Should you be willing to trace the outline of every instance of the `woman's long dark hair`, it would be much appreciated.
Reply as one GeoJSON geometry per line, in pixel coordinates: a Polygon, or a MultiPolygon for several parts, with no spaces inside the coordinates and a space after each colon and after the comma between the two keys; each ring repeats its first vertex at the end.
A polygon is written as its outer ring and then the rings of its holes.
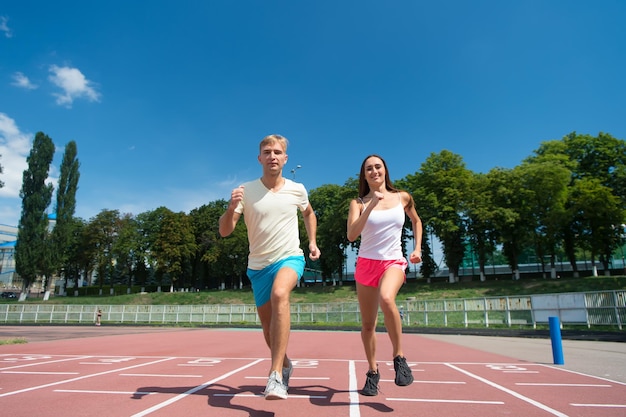
{"type": "MultiPolygon", "coordinates": [[[[390,179],[389,175],[389,171],[386,163],[384,159],[378,155],[374,154],[371,154],[364,159],[361,165],[359,176],[359,199],[364,197],[370,192],[370,188],[365,178],[365,162],[370,158],[375,157],[381,160],[385,169],[385,185],[388,192],[398,193],[403,190],[401,190],[395,187],[390,179]]],[[[414,202],[413,198],[409,192],[410,200],[407,206],[409,208],[414,206],[414,202]]]]}
{"type": "Polygon", "coordinates": [[[370,187],[365,178],[365,165],[366,161],[370,158],[375,157],[381,160],[385,169],[385,180],[386,190],[392,192],[399,192],[400,190],[393,186],[389,176],[389,171],[386,163],[384,159],[378,155],[373,154],[366,157],[363,161],[361,165],[359,177],[359,197],[362,198],[367,195],[370,191],[370,187]]]}

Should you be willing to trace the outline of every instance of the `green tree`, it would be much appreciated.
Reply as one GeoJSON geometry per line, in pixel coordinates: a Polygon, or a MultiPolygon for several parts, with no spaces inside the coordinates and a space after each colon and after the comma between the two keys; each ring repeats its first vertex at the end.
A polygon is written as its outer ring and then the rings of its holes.
{"type": "MultiPolygon", "coordinates": [[[[589,248],[589,234],[585,232],[586,228],[581,221],[584,216],[576,211],[580,201],[575,197],[581,193],[580,188],[588,189],[590,185],[576,184],[577,180],[594,179],[621,200],[621,205],[626,207],[626,142],[615,138],[608,134],[602,133],[595,137],[590,135],[583,135],[572,132],[559,141],[554,140],[542,143],[534,153],[527,161],[534,162],[543,162],[548,161],[557,163],[572,171],[568,189],[567,218],[563,218],[563,227],[561,233],[564,251],[574,271],[574,276],[579,276],[577,268],[577,248],[589,248]]],[[[605,201],[596,200],[597,205],[604,206],[613,199],[609,199],[605,201]]],[[[606,210],[611,211],[611,207],[601,207],[599,211],[606,210]]],[[[626,219],[622,218],[613,228],[614,229],[626,219]]],[[[607,242],[612,242],[613,238],[609,236],[607,242]]]]}
{"type": "Polygon", "coordinates": [[[420,267],[420,273],[427,281],[429,283],[431,282],[431,278],[435,276],[438,267],[433,257],[432,252],[432,243],[430,238],[431,234],[428,226],[424,227],[424,232],[422,242],[422,261],[420,267]]]}
{"type": "Polygon", "coordinates": [[[529,199],[523,186],[519,170],[512,169],[494,168],[486,174],[490,185],[494,211],[493,218],[496,242],[502,245],[502,250],[512,271],[515,279],[520,279],[518,259],[524,248],[531,244],[528,215],[529,208],[527,203],[529,199]]]}
{"type": "Polygon", "coordinates": [[[613,251],[619,247],[621,240],[621,232],[619,226],[623,220],[626,213],[620,199],[612,193],[611,189],[601,184],[600,180],[595,178],[583,178],[575,182],[571,194],[568,208],[572,211],[577,227],[578,236],[582,238],[581,241],[584,248],[590,251],[594,277],[598,275],[595,260],[599,259],[603,264],[605,275],[610,275],[610,261],[613,251]]]}
{"type": "Polygon", "coordinates": [[[82,219],[74,217],[71,221],[71,234],[68,244],[67,257],[62,267],[64,279],[64,288],[67,289],[69,280],[73,281],[74,295],[77,296],[80,279],[82,275],[86,282],[89,282],[89,275],[92,273],[95,256],[92,249],[86,241],[86,222],[82,219]]]}
{"type": "Polygon", "coordinates": [[[173,291],[176,286],[176,281],[181,279],[186,266],[185,262],[189,263],[195,253],[196,247],[195,239],[189,217],[184,212],[175,213],[164,207],[161,207],[156,210],[158,214],[158,226],[156,235],[152,241],[151,249],[151,254],[154,258],[156,262],[156,270],[160,277],[170,277],[170,291],[173,291]]]}
{"type": "Polygon", "coordinates": [[[162,276],[157,270],[157,259],[153,251],[154,245],[159,232],[160,222],[164,211],[169,209],[160,207],[154,210],[143,212],[136,216],[139,230],[139,242],[141,250],[145,257],[143,262],[146,266],[145,278],[147,279],[149,275],[153,278],[155,283],[159,285],[159,291],[161,290],[162,280],[162,276]]]}
{"type": "MultiPolygon", "coordinates": [[[[346,251],[348,250],[349,244],[347,237],[346,225],[350,200],[357,197],[358,191],[354,186],[356,182],[352,181],[343,186],[332,184],[323,185],[311,191],[309,197],[311,204],[315,211],[318,220],[317,239],[318,246],[322,254],[319,261],[323,277],[330,277],[336,274],[343,281],[344,269],[347,259],[346,251]]],[[[305,256],[308,249],[308,243],[306,246],[305,256]]],[[[309,240],[303,239],[305,244],[309,240]]]]}
{"type": "Polygon", "coordinates": [[[127,289],[127,293],[130,293],[137,266],[144,258],[141,247],[139,229],[136,219],[130,214],[124,214],[119,219],[118,235],[112,246],[113,256],[118,268],[126,279],[127,289]]]}
{"type": "Polygon", "coordinates": [[[202,281],[203,287],[223,289],[227,287],[242,287],[247,280],[246,274],[247,266],[247,260],[249,252],[246,227],[245,222],[238,222],[233,232],[227,238],[222,238],[219,233],[219,218],[227,208],[229,202],[221,199],[214,202],[204,205],[197,210],[193,210],[190,214],[195,234],[197,247],[196,262],[196,270],[201,268],[206,278],[202,281]]]}
{"type": "Polygon", "coordinates": [[[530,205],[529,217],[535,245],[535,251],[545,277],[546,275],[544,258],[549,257],[551,271],[550,276],[556,279],[556,254],[562,240],[562,231],[569,220],[566,216],[565,206],[568,194],[568,187],[571,177],[571,171],[559,164],[548,161],[542,162],[525,162],[519,168],[522,180],[522,186],[525,190],[528,200],[526,204],[530,205]]]}
{"type": "Polygon", "coordinates": [[[149,254],[150,247],[150,243],[147,224],[149,224],[149,215],[146,213],[141,213],[132,219],[137,228],[135,237],[136,241],[136,244],[134,256],[135,260],[134,273],[135,283],[141,286],[141,290],[144,291],[146,285],[150,282],[154,275],[154,270],[153,270],[149,254]]]}
{"type": "Polygon", "coordinates": [[[48,274],[52,266],[48,241],[48,228],[49,222],[46,210],[50,204],[54,186],[45,183],[54,154],[54,145],[51,139],[42,132],[38,132],[35,137],[31,151],[27,159],[28,169],[23,172],[23,182],[20,194],[22,201],[22,210],[18,228],[18,232],[15,250],[16,271],[21,277],[23,281],[22,293],[20,298],[21,302],[26,298],[32,284],[36,279],[38,275],[48,274]]]}
{"type": "Polygon", "coordinates": [[[422,192],[421,199],[426,199],[433,212],[428,224],[442,243],[445,262],[449,269],[449,282],[458,282],[459,269],[464,257],[465,249],[466,224],[464,216],[465,212],[466,193],[470,184],[471,172],[467,170],[461,157],[449,151],[445,150],[437,154],[432,153],[421,166],[421,173],[419,177],[421,183],[417,188],[422,192]]]}
{"type": "Polygon", "coordinates": [[[626,206],[626,141],[617,139],[608,134],[600,132],[597,136],[583,135],[573,132],[563,138],[566,148],[566,152],[570,159],[576,163],[574,174],[575,180],[589,177],[598,179],[602,185],[611,189],[613,194],[619,197],[622,201],[622,205],[626,206]]]}
{"type": "Polygon", "coordinates": [[[93,218],[89,222],[86,229],[86,245],[92,250],[95,257],[94,264],[97,276],[99,287],[99,294],[102,295],[104,285],[107,281],[111,285],[110,292],[113,295],[113,281],[114,259],[113,248],[119,232],[119,221],[120,215],[118,210],[112,210],[104,209],[93,218]]]}
{"type": "Polygon", "coordinates": [[[473,263],[475,255],[478,262],[480,281],[486,281],[486,265],[489,258],[496,248],[496,233],[494,221],[494,215],[498,212],[498,208],[494,206],[493,197],[493,190],[490,182],[488,178],[485,174],[473,174],[471,180],[466,199],[467,233],[467,239],[471,253],[473,263]]]}
{"type": "MultiPolygon", "coordinates": [[[[420,264],[420,272],[430,283],[430,279],[437,270],[437,266],[432,256],[432,251],[430,246],[431,242],[427,237],[427,233],[430,233],[430,229],[424,217],[424,213],[421,209],[422,204],[418,204],[415,200],[415,194],[412,190],[412,183],[415,181],[409,181],[406,177],[398,180],[393,181],[394,186],[399,189],[408,192],[413,197],[418,215],[422,223],[422,228],[423,236],[421,244],[422,254],[422,260],[420,264]]],[[[403,255],[407,259],[415,244],[415,237],[413,234],[412,223],[408,216],[405,216],[405,220],[401,236],[401,244],[403,255]]],[[[410,272],[411,264],[408,264],[406,272],[410,272]]]]}
{"type": "MultiPolygon", "coordinates": [[[[56,222],[52,234],[53,268],[60,275],[64,275],[63,266],[66,265],[73,237],[74,216],[76,205],[76,193],[80,176],[79,169],[80,164],[77,158],[77,147],[75,141],[71,141],[66,145],[60,170],[60,175],[58,183],[56,201],[56,222]]],[[[49,288],[46,288],[45,300],[49,295],[49,288]]]]}
{"type": "Polygon", "coordinates": [[[228,202],[221,199],[192,210],[189,215],[195,237],[196,249],[192,264],[193,283],[196,288],[225,288],[227,280],[232,287],[236,286],[240,288],[248,283],[246,275],[248,250],[247,234],[244,222],[239,222],[231,235],[225,239],[220,237],[218,227],[219,218],[227,208],[228,202]]]}
{"type": "MultiPolygon", "coordinates": [[[[424,183],[420,172],[408,175],[404,178],[394,182],[397,187],[404,189],[412,195],[414,199],[416,210],[422,222],[423,231],[422,248],[422,261],[420,267],[420,273],[430,283],[438,268],[437,264],[433,257],[433,248],[435,244],[434,233],[434,222],[437,218],[436,211],[437,200],[435,194],[429,192],[424,183]]],[[[411,228],[410,222],[405,222],[405,228],[411,228]]]]}

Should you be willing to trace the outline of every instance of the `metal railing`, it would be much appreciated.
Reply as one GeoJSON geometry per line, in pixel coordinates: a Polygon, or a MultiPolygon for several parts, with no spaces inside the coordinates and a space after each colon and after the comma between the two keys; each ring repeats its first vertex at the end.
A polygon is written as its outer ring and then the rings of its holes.
{"type": "MultiPolygon", "coordinates": [[[[558,316],[563,324],[578,324],[591,326],[617,326],[621,331],[626,320],[626,290],[521,296],[488,297],[468,299],[406,300],[396,302],[406,325],[417,326],[458,327],[502,325],[507,326],[534,326],[548,322],[548,316],[558,316]]],[[[94,323],[98,309],[102,310],[102,322],[120,324],[182,325],[186,324],[207,325],[259,324],[256,306],[249,304],[187,305],[76,305],[7,303],[0,305],[0,324],[77,324],[94,323]]],[[[331,323],[356,324],[361,323],[358,302],[346,303],[294,303],[291,307],[291,319],[293,324],[331,323]]]]}

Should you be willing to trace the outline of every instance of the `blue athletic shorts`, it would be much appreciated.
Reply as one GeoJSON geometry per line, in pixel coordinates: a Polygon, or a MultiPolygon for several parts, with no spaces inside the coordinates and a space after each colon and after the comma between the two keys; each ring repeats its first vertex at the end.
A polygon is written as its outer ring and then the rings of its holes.
{"type": "Polygon", "coordinates": [[[256,306],[259,307],[263,305],[269,301],[274,280],[279,270],[285,267],[293,269],[296,273],[299,281],[303,274],[305,265],[305,260],[303,256],[291,256],[276,262],[268,266],[261,270],[257,270],[247,269],[247,274],[251,282],[256,306]]]}

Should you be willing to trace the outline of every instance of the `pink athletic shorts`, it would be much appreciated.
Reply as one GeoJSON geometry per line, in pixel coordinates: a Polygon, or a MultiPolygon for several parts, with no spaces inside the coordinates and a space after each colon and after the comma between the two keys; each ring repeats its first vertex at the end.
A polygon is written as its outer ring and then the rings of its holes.
{"type": "MultiPolygon", "coordinates": [[[[363,285],[375,287],[378,287],[383,274],[390,268],[398,268],[404,273],[408,264],[408,262],[403,258],[395,260],[379,260],[357,257],[357,261],[354,275],[357,282],[363,285]]],[[[406,274],[405,276],[405,283],[406,281],[406,274]]]]}

